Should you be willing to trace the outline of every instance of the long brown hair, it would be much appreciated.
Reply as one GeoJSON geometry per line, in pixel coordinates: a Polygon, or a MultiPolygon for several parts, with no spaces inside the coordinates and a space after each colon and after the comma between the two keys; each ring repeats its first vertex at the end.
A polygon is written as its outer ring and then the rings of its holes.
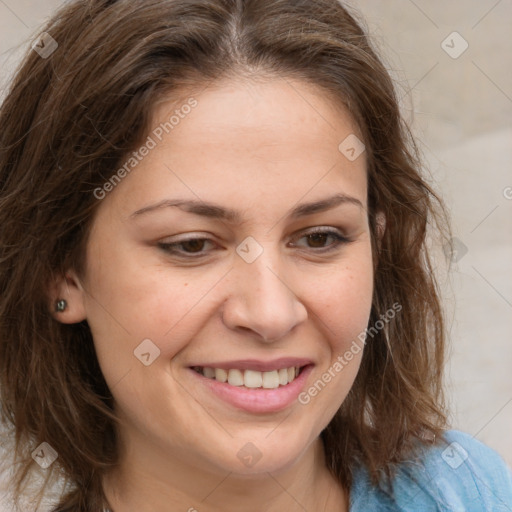
{"type": "Polygon", "coordinates": [[[65,326],[54,319],[49,310],[49,289],[54,279],[71,267],[81,273],[88,233],[98,201],[94,192],[108,180],[136,147],[147,137],[151,113],[157,100],[185,88],[199,88],[208,82],[236,75],[295,77],[315,85],[347,106],[359,127],[366,146],[369,217],[375,256],[375,283],[370,325],[374,325],[397,302],[402,310],[367,342],[358,376],[345,402],[322,434],[329,467],[342,486],[350,487],[354,463],[365,464],[375,482],[392,472],[393,465],[408,457],[417,441],[433,435],[441,436],[446,424],[441,380],[445,344],[442,312],[426,244],[427,226],[438,218],[444,221],[442,205],[421,174],[418,152],[402,120],[392,81],[359,23],[337,0],[85,0],[66,3],[43,29],[59,44],[52,54],[44,57],[31,49],[16,74],[0,112],[0,388],[3,417],[15,432],[17,461],[20,469],[16,482],[18,491],[34,466],[29,452],[42,441],[58,448],[58,459],[50,468],[64,475],[73,486],[58,506],[60,511],[100,510],[106,504],[101,481],[117,461],[116,424],[111,395],[99,368],[87,322],[65,326]],[[385,213],[387,229],[378,243],[376,213],[385,213]]]}

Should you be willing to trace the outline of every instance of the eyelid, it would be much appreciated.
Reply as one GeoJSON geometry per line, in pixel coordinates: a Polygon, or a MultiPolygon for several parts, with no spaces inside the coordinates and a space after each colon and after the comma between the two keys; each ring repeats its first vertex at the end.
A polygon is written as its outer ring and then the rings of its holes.
{"type": "Polygon", "coordinates": [[[171,244],[175,244],[196,240],[201,240],[203,239],[208,240],[212,240],[212,236],[210,233],[192,232],[188,232],[179,234],[167,237],[159,241],[159,242],[167,245],[171,244]]]}
{"type": "Polygon", "coordinates": [[[345,236],[340,229],[333,226],[329,226],[325,225],[326,226],[315,226],[310,228],[306,228],[300,231],[298,234],[299,237],[306,236],[312,234],[318,233],[333,234],[338,234],[341,236],[345,236]]]}

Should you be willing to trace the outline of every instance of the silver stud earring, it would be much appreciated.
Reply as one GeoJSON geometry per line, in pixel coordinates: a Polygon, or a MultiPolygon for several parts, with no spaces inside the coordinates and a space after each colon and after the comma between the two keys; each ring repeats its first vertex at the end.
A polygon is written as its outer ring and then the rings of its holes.
{"type": "Polygon", "coordinates": [[[63,299],[59,299],[56,303],[55,307],[55,311],[58,312],[64,312],[67,307],[67,301],[63,299]]]}

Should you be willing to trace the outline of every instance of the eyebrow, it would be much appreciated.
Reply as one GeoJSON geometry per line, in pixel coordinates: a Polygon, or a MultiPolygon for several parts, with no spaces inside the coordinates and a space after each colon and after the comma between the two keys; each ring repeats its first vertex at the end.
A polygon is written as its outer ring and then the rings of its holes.
{"type": "MultiPolygon", "coordinates": [[[[186,212],[209,218],[223,220],[235,224],[243,224],[243,219],[241,213],[235,210],[198,200],[165,199],[155,204],[147,206],[136,211],[130,215],[130,218],[136,217],[166,208],[173,207],[177,207],[186,212]]],[[[364,209],[364,207],[360,200],[354,197],[343,194],[337,194],[327,198],[308,203],[304,203],[295,207],[288,215],[292,218],[298,218],[329,210],[334,208],[343,204],[352,204],[364,209]]]]}

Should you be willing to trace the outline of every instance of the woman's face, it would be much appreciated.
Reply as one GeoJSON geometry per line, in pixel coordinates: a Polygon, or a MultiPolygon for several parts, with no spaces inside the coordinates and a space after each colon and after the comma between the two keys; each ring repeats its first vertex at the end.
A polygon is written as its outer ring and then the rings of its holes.
{"type": "Polygon", "coordinates": [[[266,82],[225,81],[179,103],[161,103],[154,113],[152,131],[133,168],[101,201],[90,236],[83,280],[83,311],[92,332],[99,362],[123,422],[120,432],[125,453],[139,453],[139,459],[171,461],[218,472],[261,473],[293,466],[318,437],[343,402],[357,373],[362,353],[358,337],[367,326],[371,305],[373,276],[370,234],[367,216],[365,156],[353,135],[359,133],[347,112],[329,101],[323,92],[301,82],[270,79],[266,82]]]}

